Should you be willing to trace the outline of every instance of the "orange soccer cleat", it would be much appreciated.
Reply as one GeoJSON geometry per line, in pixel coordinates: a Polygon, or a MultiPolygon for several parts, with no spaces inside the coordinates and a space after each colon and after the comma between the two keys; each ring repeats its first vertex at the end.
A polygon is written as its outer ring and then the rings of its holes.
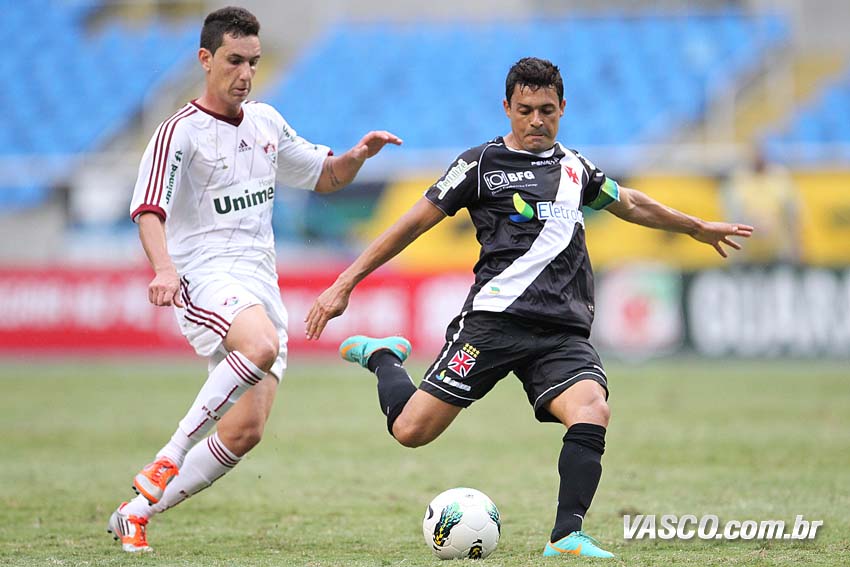
{"type": "Polygon", "coordinates": [[[139,494],[143,496],[151,505],[159,502],[169,482],[179,474],[178,466],[166,457],[161,457],[146,466],[135,476],[133,489],[139,494]]]}
{"type": "Polygon", "coordinates": [[[148,519],[136,516],[124,514],[121,510],[128,504],[125,501],[111,516],[108,523],[108,532],[112,534],[115,540],[120,540],[124,551],[133,553],[138,552],[146,552],[153,551],[146,541],[146,527],[148,519]]]}

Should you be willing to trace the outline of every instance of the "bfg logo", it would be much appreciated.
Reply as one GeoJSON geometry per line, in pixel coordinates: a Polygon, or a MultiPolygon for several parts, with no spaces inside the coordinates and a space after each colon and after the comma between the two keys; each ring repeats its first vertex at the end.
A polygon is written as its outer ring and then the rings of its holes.
{"type": "Polygon", "coordinates": [[[499,170],[484,173],[484,179],[489,189],[494,193],[508,186],[513,183],[525,180],[532,180],[536,178],[532,171],[507,172],[499,170]]]}

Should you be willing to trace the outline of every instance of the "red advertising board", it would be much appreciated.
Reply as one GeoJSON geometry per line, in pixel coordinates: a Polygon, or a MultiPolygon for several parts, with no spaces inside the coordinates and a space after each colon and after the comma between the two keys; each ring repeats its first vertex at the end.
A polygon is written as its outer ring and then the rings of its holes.
{"type": "MultiPolygon", "coordinates": [[[[173,308],[157,308],[147,302],[147,286],[152,276],[148,269],[0,269],[0,354],[76,353],[98,355],[134,352],[140,354],[191,353],[191,349],[180,335],[173,308]]],[[[280,281],[282,296],[289,313],[290,353],[335,353],[340,341],[352,334],[386,335],[403,334],[410,338],[419,354],[430,358],[442,343],[446,325],[457,313],[472,281],[472,274],[402,275],[379,271],[362,282],[354,292],[348,309],[342,317],[331,321],[319,342],[305,340],[303,320],[314,300],[337,277],[337,271],[281,276],[280,281]]]]}

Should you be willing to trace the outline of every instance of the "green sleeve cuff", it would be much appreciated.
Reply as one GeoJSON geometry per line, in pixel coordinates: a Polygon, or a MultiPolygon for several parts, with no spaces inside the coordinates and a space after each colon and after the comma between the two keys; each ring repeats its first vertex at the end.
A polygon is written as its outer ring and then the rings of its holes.
{"type": "Polygon", "coordinates": [[[587,205],[594,210],[601,210],[605,208],[615,201],[619,201],[619,186],[616,181],[615,181],[607,177],[605,182],[600,189],[599,193],[596,198],[592,202],[587,205]]]}

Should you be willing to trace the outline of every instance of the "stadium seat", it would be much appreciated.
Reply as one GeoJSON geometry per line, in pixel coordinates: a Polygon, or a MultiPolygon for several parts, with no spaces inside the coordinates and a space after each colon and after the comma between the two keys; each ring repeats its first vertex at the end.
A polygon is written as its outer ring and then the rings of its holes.
{"type": "MultiPolygon", "coordinates": [[[[0,62],[0,69],[6,77],[26,77],[26,81],[10,81],[0,99],[0,107],[15,109],[6,115],[0,129],[0,158],[51,155],[73,156],[100,148],[140,110],[147,94],[158,85],[169,69],[178,69],[191,60],[192,50],[186,48],[197,40],[195,27],[169,28],[153,21],[135,28],[107,20],[99,31],[88,33],[85,20],[98,6],[98,2],[49,2],[45,0],[29,0],[9,3],[0,22],[0,31],[17,38],[12,47],[14,53],[0,62]],[[19,34],[20,29],[32,30],[26,34],[19,34]]],[[[41,176],[32,174],[23,180],[6,175],[0,183],[0,201],[9,209],[35,205],[47,195],[55,173],[50,167],[41,176]]]]}
{"type": "Polygon", "coordinates": [[[783,130],[769,133],[765,138],[763,146],[769,158],[779,161],[797,161],[806,164],[821,162],[844,162],[850,147],[850,131],[845,127],[850,121],[850,67],[843,76],[827,85],[807,104],[799,108],[783,130]]]}
{"type": "Polygon", "coordinates": [[[698,119],[705,110],[709,93],[746,72],[788,35],[786,22],[774,16],[751,17],[733,9],[718,11],[669,14],[622,15],[614,13],[557,20],[533,20],[518,22],[391,24],[383,23],[339,23],[304,52],[288,73],[262,97],[295,117],[310,116],[310,120],[294,126],[306,137],[342,150],[352,145],[364,131],[377,127],[399,130],[408,150],[461,149],[492,137],[502,115],[498,105],[508,67],[521,56],[534,55],[549,58],[562,68],[569,118],[564,125],[572,145],[629,144],[662,140],[679,126],[698,119]]]}

